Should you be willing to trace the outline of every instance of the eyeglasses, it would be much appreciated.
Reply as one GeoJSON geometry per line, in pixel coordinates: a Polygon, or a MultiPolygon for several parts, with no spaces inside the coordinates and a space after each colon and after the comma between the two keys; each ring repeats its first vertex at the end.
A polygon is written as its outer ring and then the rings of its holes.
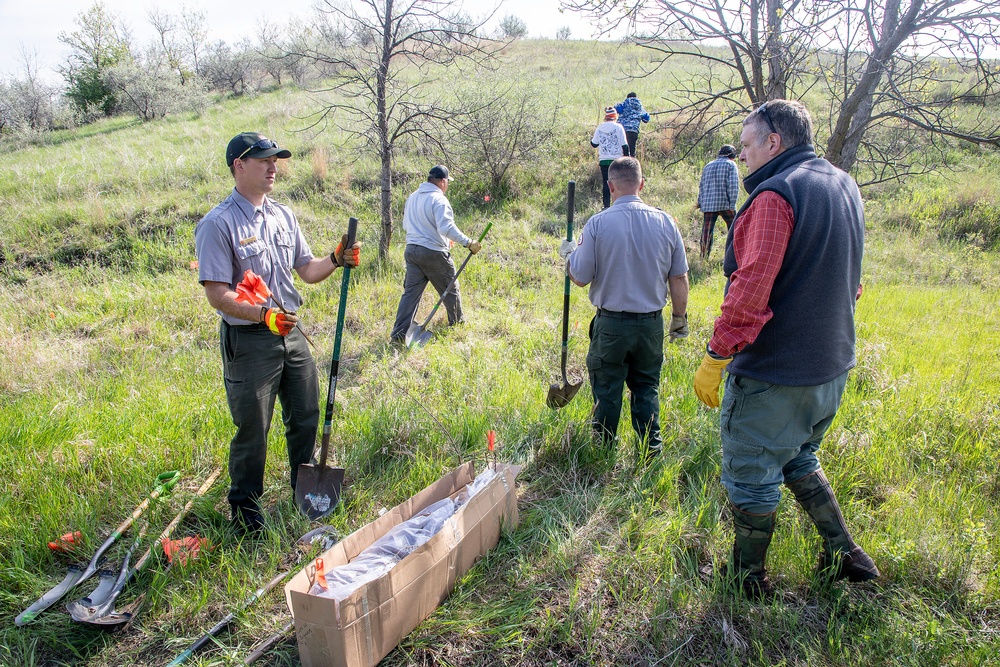
{"type": "Polygon", "coordinates": [[[758,112],[760,116],[764,119],[767,124],[769,128],[771,133],[779,134],[776,129],[770,117],[769,113],[767,109],[767,104],[766,102],[758,108],[758,112]]]}
{"type": "Polygon", "coordinates": [[[244,150],[236,159],[242,159],[246,154],[255,149],[266,150],[274,148],[278,148],[278,144],[272,140],[266,139],[261,139],[244,150]]]}

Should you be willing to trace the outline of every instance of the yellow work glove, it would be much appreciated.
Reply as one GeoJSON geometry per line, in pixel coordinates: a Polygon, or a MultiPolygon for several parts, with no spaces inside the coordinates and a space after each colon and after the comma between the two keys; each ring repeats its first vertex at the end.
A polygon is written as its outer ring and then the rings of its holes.
{"type": "Polygon", "coordinates": [[[693,383],[696,395],[700,401],[710,408],[718,408],[720,404],[719,397],[719,389],[725,369],[732,360],[732,356],[721,359],[717,359],[706,353],[699,368],[695,374],[693,383]]]}
{"type": "Polygon", "coordinates": [[[295,315],[284,313],[279,310],[274,308],[270,308],[265,311],[263,317],[263,321],[268,327],[271,332],[277,335],[285,336],[295,328],[298,319],[295,315]]]}

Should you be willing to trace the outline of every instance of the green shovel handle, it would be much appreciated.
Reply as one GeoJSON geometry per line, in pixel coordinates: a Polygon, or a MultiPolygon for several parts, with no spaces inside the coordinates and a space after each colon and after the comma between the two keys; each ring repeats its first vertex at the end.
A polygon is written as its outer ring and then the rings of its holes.
{"type": "Polygon", "coordinates": [[[172,489],[180,479],[180,471],[175,470],[161,473],[157,476],[157,487],[159,487],[162,492],[168,491],[172,489]]]}
{"type": "Polygon", "coordinates": [[[477,241],[481,243],[493,225],[493,222],[489,222],[482,232],[477,241]]]}

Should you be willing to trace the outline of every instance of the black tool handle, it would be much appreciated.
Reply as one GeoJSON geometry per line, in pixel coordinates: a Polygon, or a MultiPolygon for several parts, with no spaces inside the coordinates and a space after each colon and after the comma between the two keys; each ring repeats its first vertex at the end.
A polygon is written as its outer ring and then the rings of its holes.
{"type": "MultiPolygon", "coordinates": [[[[568,337],[571,281],[567,270],[564,289],[563,317],[562,336],[561,365],[561,370],[564,384],[568,384],[566,371],[568,348],[568,337]]],[[[567,219],[567,241],[573,241],[573,224],[575,197],[575,181],[571,180],[568,184],[567,219]]]]}

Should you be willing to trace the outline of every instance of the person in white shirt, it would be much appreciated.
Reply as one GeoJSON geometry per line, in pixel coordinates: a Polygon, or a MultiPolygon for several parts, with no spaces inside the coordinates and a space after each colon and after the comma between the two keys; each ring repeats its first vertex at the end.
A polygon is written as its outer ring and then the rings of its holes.
{"type": "Polygon", "coordinates": [[[404,291],[399,303],[389,341],[399,344],[404,342],[406,333],[411,325],[426,285],[429,281],[440,295],[444,294],[443,302],[447,311],[449,326],[463,322],[459,285],[457,281],[443,294],[457,274],[449,251],[450,241],[467,248],[474,254],[479,252],[481,244],[467,236],[455,225],[452,207],[446,196],[451,178],[447,166],[437,165],[430,169],[427,180],[407,199],[404,210],[403,227],[406,235],[404,291]]]}
{"type": "Polygon", "coordinates": [[[617,158],[629,155],[629,151],[627,139],[623,126],[617,122],[618,113],[613,105],[605,108],[605,120],[596,128],[591,140],[591,145],[599,150],[599,162],[602,174],[603,187],[602,198],[603,208],[607,209],[611,204],[611,194],[608,184],[608,171],[611,164],[617,158]]]}

